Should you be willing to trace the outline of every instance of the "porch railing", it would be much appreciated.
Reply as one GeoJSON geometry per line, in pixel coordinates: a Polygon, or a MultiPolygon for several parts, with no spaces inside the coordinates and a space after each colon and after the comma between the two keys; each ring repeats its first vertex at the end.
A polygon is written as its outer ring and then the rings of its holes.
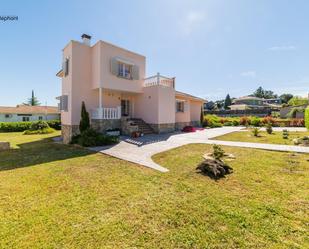
{"type": "Polygon", "coordinates": [[[91,118],[94,119],[120,119],[121,117],[121,107],[119,106],[115,108],[99,108],[92,110],[91,114],[91,118]]]}
{"type": "Polygon", "coordinates": [[[152,86],[161,85],[166,87],[170,87],[175,88],[175,78],[170,78],[163,76],[158,73],[157,74],[157,75],[144,79],[144,87],[148,87],[152,86]]]}

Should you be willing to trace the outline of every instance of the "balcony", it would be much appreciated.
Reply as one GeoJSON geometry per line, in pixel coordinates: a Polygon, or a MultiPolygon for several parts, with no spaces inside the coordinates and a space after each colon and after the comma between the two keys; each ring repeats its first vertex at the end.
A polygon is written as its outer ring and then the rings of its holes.
{"type": "Polygon", "coordinates": [[[91,119],[98,119],[102,120],[107,119],[121,119],[121,107],[119,106],[115,108],[97,108],[92,110],[91,113],[91,119]]]}
{"type": "Polygon", "coordinates": [[[148,87],[162,85],[160,86],[175,88],[175,78],[170,78],[163,76],[158,73],[157,75],[144,79],[144,87],[148,87]]]}

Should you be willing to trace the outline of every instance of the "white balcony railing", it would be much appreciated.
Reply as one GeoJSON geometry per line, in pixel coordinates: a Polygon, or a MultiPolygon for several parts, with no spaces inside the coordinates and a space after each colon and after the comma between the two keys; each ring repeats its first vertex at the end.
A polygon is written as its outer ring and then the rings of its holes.
{"type": "Polygon", "coordinates": [[[157,75],[144,79],[144,87],[148,87],[152,86],[161,85],[166,87],[170,87],[175,88],[175,78],[170,78],[163,76],[158,73],[157,75]]]}
{"type": "Polygon", "coordinates": [[[91,114],[91,118],[94,119],[120,119],[121,117],[121,107],[119,106],[115,108],[99,108],[92,110],[91,114]]]}

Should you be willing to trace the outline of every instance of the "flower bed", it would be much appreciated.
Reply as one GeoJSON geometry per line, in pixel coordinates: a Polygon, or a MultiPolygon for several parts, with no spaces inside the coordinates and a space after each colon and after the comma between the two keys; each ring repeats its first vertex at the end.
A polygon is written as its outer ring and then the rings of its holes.
{"type": "Polygon", "coordinates": [[[257,127],[264,126],[267,124],[270,124],[275,127],[304,127],[305,125],[304,119],[295,119],[297,118],[289,119],[284,119],[276,118],[269,116],[261,118],[259,117],[252,116],[234,117],[219,117],[215,115],[205,115],[203,126],[212,128],[216,127],[227,126],[240,126],[238,125],[247,126],[253,126],[257,127]]]}

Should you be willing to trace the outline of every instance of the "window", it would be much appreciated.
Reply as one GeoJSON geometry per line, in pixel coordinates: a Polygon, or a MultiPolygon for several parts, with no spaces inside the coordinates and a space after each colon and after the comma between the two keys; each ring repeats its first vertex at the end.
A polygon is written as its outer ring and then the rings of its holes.
{"type": "Polygon", "coordinates": [[[66,58],[63,63],[63,68],[64,76],[67,76],[69,73],[69,58],[66,58]]]}
{"type": "Polygon", "coordinates": [[[127,79],[132,79],[132,65],[129,65],[124,63],[118,62],[118,76],[123,77],[127,79]]]}
{"type": "Polygon", "coordinates": [[[5,118],[10,118],[11,116],[11,114],[5,114],[5,118]]]}
{"type": "Polygon", "coordinates": [[[22,117],[22,121],[26,122],[24,121],[30,121],[30,118],[28,117],[22,117]]]}
{"type": "Polygon", "coordinates": [[[39,120],[43,120],[43,117],[41,116],[39,116],[39,120]]]}
{"type": "Polygon", "coordinates": [[[185,102],[183,101],[177,101],[176,104],[176,112],[184,112],[184,106],[185,102]]]}

